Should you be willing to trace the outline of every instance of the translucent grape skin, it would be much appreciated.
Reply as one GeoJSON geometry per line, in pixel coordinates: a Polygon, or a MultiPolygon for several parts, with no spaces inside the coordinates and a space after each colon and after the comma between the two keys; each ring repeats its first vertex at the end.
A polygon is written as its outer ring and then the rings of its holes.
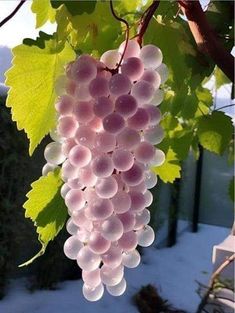
{"type": "Polygon", "coordinates": [[[99,284],[99,285],[93,288],[88,285],[84,284],[82,289],[83,293],[84,296],[87,300],[92,302],[97,301],[102,298],[104,291],[104,287],[102,283],[99,284]]]}
{"type": "Polygon", "coordinates": [[[121,56],[121,54],[116,50],[109,50],[105,52],[104,52],[101,57],[100,60],[102,62],[110,69],[115,69],[120,60],[121,56]]]}
{"type": "Polygon", "coordinates": [[[122,95],[117,98],[115,104],[115,110],[121,115],[126,118],[133,116],[136,113],[137,109],[137,103],[136,99],[132,96],[128,94],[124,94],[126,95],[122,95]]]}
{"type": "Polygon", "coordinates": [[[123,278],[117,285],[113,286],[107,286],[107,289],[108,293],[112,295],[113,296],[120,296],[125,292],[126,288],[126,280],[123,278]]]}
{"type": "MultiPolygon", "coordinates": [[[[127,44],[127,47],[124,56],[124,60],[131,57],[138,57],[140,52],[140,47],[136,40],[129,40],[127,44]]],[[[120,54],[123,54],[125,49],[126,41],[125,41],[123,42],[122,42],[118,50],[120,54]]]]}
{"type": "Polygon", "coordinates": [[[127,94],[131,89],[131,85],[132,85],[130,80],[127,75],[119,74],[119,73],[112,76],[109,82],[109,87],[110,93],[114,95],[115,96],[119,96],[123,94],[127,94]]]}
{"type": "Polygon", "coordinates": [[[135,57],[131,57],[124,60],[124,61],[121,66],[121,73],[127,76],[128,76],[131,81],[135,81],[139,79],[143,74],[144,70],[144,66],[142,62],[139,58],[135,57]]]}
{"type": "Polygon", "coordinates": [[[161,50],[157,47],[153,45],[149,44],[150,45],[143,46],[140,52],[140,58],[144,64],[144,67],[147,69],[155,69],[160,66],[161,62],[162,64],[162,59],[163,59],[161,50]]]}

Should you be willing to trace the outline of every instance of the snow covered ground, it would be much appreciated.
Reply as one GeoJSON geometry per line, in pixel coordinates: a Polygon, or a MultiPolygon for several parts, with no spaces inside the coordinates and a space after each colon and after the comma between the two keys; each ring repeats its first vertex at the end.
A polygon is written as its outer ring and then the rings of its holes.
{"type": "Polygon", "coordinates": [[[110,296],[106,293],[100,302],[90,303],[83,299],[81,292],[82,285],[81,281],[67,281],[59,285],[57,291],[37,291],[33,293],[29,293],[25,287],[25,283],[24,279],[19,279],[12,282],[8,294],[0,303],[0,312],[3,313],[95,313],[138,313],[137,309],[132,303],[132,297],[139,289],[142,286],[150,283],[156,286],[163,298],[168,299],[170,303],[176,307],[185,310],[190,313],[194,313],[200,301],[200,299],[196,292],[198,286],[196,280],[202,283],[207,283],[210,274],[212,269],[211,259],[212,249],[213,245],[220,243],[229,233],[229,229],[214,226],[200,225],[199,233],[184,232],[179,236],[177,245],[171,248],[158,249],[155,247],[145,249],[142,259],[142,263],[138,268],[126,271],[125,275],[128,283],[128,287],[126,293],[120,297],[114,297],[110,296]]]}

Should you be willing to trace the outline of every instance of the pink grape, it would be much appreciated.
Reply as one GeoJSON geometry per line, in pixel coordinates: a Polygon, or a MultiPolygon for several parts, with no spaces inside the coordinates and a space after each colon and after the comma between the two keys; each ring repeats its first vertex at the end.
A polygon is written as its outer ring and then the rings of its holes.
{"type": "Polygon", "coordinates": [[[83,58],[78,58],[78,60],[72,65],[71,74],[73,78],[74,79],[79,83],[84,83],[82,84],[88,83],[93,79],[95,78],[97,74],[97,70],[96,65],[92,61],[87,58],[86,60],[83,58]]]}
{"type": "Polygon", "coordinates": [[[113,286],[108,286],[106,287],[109,294],[111,294],[113,296],[120,296],[125,292],[126,288],[126,280],[123,278],[117,285],[113,286]]]}
{"type": "Polygon", "coordinates": [[[98,179],[95,189],[97,195],[102,198],[108,199],[114,197],[118,190],[118,185],[115,179],[111,176],[109,177],[98,179]]]}
{"type": "Polygon", "coordinates": [[[135,232],[133,231],[128,231],[130,232],[125,232],[122,236],[118,241],[118,245],[125,251],[130,251],[136,248],[136,247],[138,243],[137,236],[135,232]]]}
{"type": "Polygon", "coordinates": [[[155,154],[155,147],[151,144],[147,142],[143,141],[144,142],[141,142],[135,150],[134,153],[136,160],[143,163],[148,163],[154,158],[155,154]]]}
{"type": "Polygon", "coordinates": [[[58,102],[55,105],[56,111],[61,115],[70,115],[73,111],[74,101],[72,97],[68,95],[64,95],[60,97],[58,102]]]}
{"type": "Polygon", "coordinates": [[[84,187],[84,185],[80,182],[79,178],[75,178],[71,179],[68,179],[67,182],[70,188],[73,189],[83,189],[84,187]]]}
{"type": "Polygon", "coordinates": [[[58,124],[58,131],[59,135],[66,138],[70,138],[74,136],[78,127],[78,124],[75,118],[71,116],[67,116],[60,118],[58,124]]]}
{"type": "Polygon", "coordinates": [[[126,212],[122,214],[118,214],[118,217],[121,221],[123,225],[123,231],[124,233],[128,232],[132,230],[135,224],[135,219],[134,214],[128,211],[129,212],[126,212]]]}
{"type": "Polygon", "coordinates": [[[121,56],[121,54],[116,50],[109,50],[105,52],[104,52],[101,57],[100,60],[102,62],[110,69],[115,69],[120,60],[121,56]]]}
{"type": "Polygon", "coordinates": [[[67,157],[70,151],[73,147],[77,145],[77,144],[74,139],[75,138],[67,138],[62,144],[62,153],[67,157]]]}
{"type": "Polygon", "coordinates": [[[93,109],[93,105],[92,101],[78,101],[74,106],[74,108],[73,113],[79,123],[87,123],[93,119],[94,115],[93,109]]]}
{"type": "Polygon", "coordinates": [[[87,271],[83,270],[82,273],[82,278],[86,285],[92,288],[97,287],[101,282],[100,273],[100,269],[98,268],[92,271],[87,271]]]}
{"type": "Polygon", "coordinates": [[[90,95],[94,98],[103,97],[101,96],[106,96],[106,98],[109,94],[109,89],[108,80],[103,77],[97,77],[91,81],[89,85],[89,89],[90,95]]]}
{"type": "Polygon", "coordinates": [[[140,55],[139,53],[140,58],[144,64],[144,67],[147,69],[155,69],[160,66],[161,62],[162,64],[162,59],[163,59],[161,50],[157,47],[151,44],[144,46],[141,48],[140,55]]]}
{"type": "Polygon", "coordinates": [[[131,199],[129,195],[125,192],[121,190],[116,193],[116,195],[111,199],[114,209],[115,213],[119,214],[127,212],[130,208],[131,204],[131,199]]]}
{"type": "Polygon", "coordinates": [[[148,83],[152,84],[155,89],[158,89],[160,86],[161,82],[161,78],[158,72],[150,69],[149,70],[145,70],[141,78],[141,80],[147,81],[148,83]]]}
{"type": "Polygon", "coordinates": [[[101,155],[96,157],[92,162],[91,166],[93,171],[96,176],[101,178],[110,176],[112,173],[114,169],[114,165],[112,159],[107,155],[103,154],[101,155]]]}
{"type": "Polygon", "coordinates": [[[81,227],[88,221],[86,217],[84,211],[86,210],[82,209],[78,211],[73,211],[72,214],[72,219],[73,223],[79,227],[81,227]]]}
{"type": "Polygon", "coordinates": [[[90,94],[90,92],[88,86],[89,85],[83,84],[78,84],[76,87],[75,91],[75,95],[77,99],[77,100],[82,101],[90,101],[92,98],[90,94]]]}
{"type": "Polygon", "coordinates": [[[146,181],[142,181],[141,183],[135,186],[130,186],[128,187],[129,191],[135,191],[139,192],[144,193],[147,189],[145,182],[146,181]]]}
{"type": "Polygon", "coordinates": [[[77,235],[78,228],[77,225],[76,226],[71,218],[69,218],[66,224],[66,229],[69,234],[73,235],[77,235]]]}
{"type": "Polygon", "coordinates": [[[122,263],[125,267],[130,268],[134,268],[138,266],[141,260],[139,252],[136,250],[131,250],[133,251],[129,251],[123,252],[122,263]]]}
{"type": "Polygon", "coordinates": [[[95,196],[96,198],[96,193],[94,188],[89,187],[85,189],[84,192],[84,197],[86,201],[91,201],[95,196]]]}
{"type": "Polygon", "coordinates": [[[145,183],[147,188],[150,189],[154,187],[157,183],[157,177],[152,171],[148,171],[146,172],[145,173],[145,183]]]}
{"type": "Polygon", "coordinates": [[[111,268],[115,268],[119,266],[121,264],[122,260],[122,250],[117,246],[110,245],[112,246],[101,256],[103,263],[107,266],[111,268]]]}
{"type": "Polygon", "coordinates": [[[164,134],[163,130],[160,125],[158,125],[150,127],[144,131],[144,139],[148,142],[154,145],[157,144],[159,144],[162,140],[164,136],[164,134]]]}
{"type": "Polygon", "coordinates": [[[132,57],[125,59],[121,66],[121,73],[127,76],[128,76],[131,81],[135,81],[139,79],[142,75],[144,71],[144,66],[141,60],[137,57],[132,57]]]}
{"type": "Polygon", "coordinates": [[[118,133],[117,140],[117,141],[120,147],[130,150],[134,149],[139,143],[141,138],[140,139],[140,134],[135,130],[128,127],[125,127],[119,135],[118,133]]]}
{"type": "Polygon", "coordinates": [[[161,84],[163,84],[167,81],[169,74],[168,68],[167,68],[166,64],[162,63],[159,67],[156,68],[156,70],[159,74],[161,78],[161,84]]]}
{"type": "Polygon", "coordinates": [[[97,132],[101,131],[103,128],[102,119],[101,119],[96,116],[88,123],[89,128],[90,126],[91,128],[91,129],[97,132]]]}
{"type": "Polygon", "coordinates": [[[84,228],[83,229],[79,229],[77,232],[77,237],[78,235],[79,240],[86,244],[87,244],[88,241],[90,237],[90,233],[91,235],[90,231],[84,228]]]}
{"type": "Polygon", "coordinates": [[[145,199],[146,203],[145,202],[145,207],[148,207],[152,204],[153,200],[153,196],[151,192],[147,190],[144,194],[145,199]]]}
{"type": "Polygon", "coordinates": [[[137,81],[133,86],[131,90],[131,94],[135,97],[139,104],[148,103],[153,99],[155,89],[154,89],[153,85],[148,82],[144,80],[139,80],[141,81],[137,81]]]}
{"type": "Polygon", "coordinates": [[[69,180],[67,179],[72,179],[77,178],[78,174],[78,172],[77,168],[72,165],[69,161],[70,160],[67,160],[63,163],[62,168],[62,179],[65,181],[69,180]]]}
{"type": "Polygon", "coordinates": [[[153,105],[149,104],[142,107],[147,111],[147,114],[148,112],[150,118],[149,123],[150,126],[154,126],[158,124],[160,122],[161,118],[161,113],[159,109],[153,105]]]}
{"type": "Polygon", "coordinates": [[[76,145],[71,149],[69,153],[69,157],[70,163],[76,167],[82,168],[89,164],[89,163],[91,159],[91,153],[89,149],[87,147],[76,145]]]}
{"type": "Polygon", "coordinates": [[[102,237],[102,236],[99,232],[95,231],[97,232],[92,232],[92,233],[89,239],[88,246],[89,247],[91,251],[97,254],[102,254],[104,253],[110,248],[111,242],[102,237]]]}
{"type": "Polygon", "coordinates": [[[115,135],[112,134],[105,131],[98,133],[96,137],[96,148],[101,151],[105,153],[110,152],[114,150],[116,145],[116,139],[115,135]]]}
{"type": "Polygon", "coordinates": [[[90,127],[83,125],[77,129],[75,136],[75,141],[81,145],[85,146],[89,148],[91,148],[94,146],[96,135],[95,131],[90,128],[90,127]]]}
{"type": "Polygon", "coordinates": [[[147,111],[143,108],[138,108],[137,112],[130,118],[128,120],[128,126],[136,130],[142,130],[146,128],[147,127],[150,120],[150,117],[147,111]]]}
{"type": "Polygon", "coordinates": [[[103,123],[103,128],[108,132],[113,134],[117,134],[121,132],[121,131],[124,127],[125,126],[125,122],[123,118],[120,114],[114,112],[110,114],[105,117],[104,116],[103,123]]]}
{"type": "Polygon", "coordinates": [[[134,230],[138,230],[141,229],[150,222],[150,214],[149,210],[145,209],[143,211],[139,212],[136,213],[135,217],[135,221],[134,230]]]}
{"type": "Polygon", "coordinates": [[[116,149],[113,153],[112,158],[114,166],[117,170],[122,171],[126,171],[130,169],[133,166],[134,162],[134,158],[131,152],[127,150],[120,149],[116,149]]]}
{"type": "Polygon", "coordinates": [[[123,270],[123,266],[121,265],[115,268],[111,268],[106,265],[103,265],[101,268],[100,273],[101,279],[104,284],[108,286],[114,286],[116,285],[122,280],[124,272],[123,270]]]}
{"type": "Polygon", "coordinates": [[[149,246],[154,242],[155,236],[153,229],[148,225],[147,225],[142,229],[141,229],[136,232],[138,241],[138,244],[143,247],[145,247],[149,246]]]}
{"type": "Polygon", "coordinates": [[[71,211],[75,210],[79,210],[82,209],[85,203],[84,197],[82,191],[78,189],[73,189],[75,190],[71,190],[66,194],[65,198],[65,202],[67,206],[71,211]]]}
{"type": "Polygon", "coordinates": [[[113,205],[110,199],[103,199],[96,197],[90,201],[89,207],[90,215],[91,217],[92,215],[93,220],[103,220],[108,218],[112,215],[113,211],[113,205]]]}
{"type": "Polygon", "coordinates": [[[79,252],[77,256],[77,262],[80,268],[86,271],[92,271],[98,268],[101,260],[99,255],[92,252],[90,248],[88,246],[84,246],[79,252]]]}
{"type": "Polygon", "coordinates": [[[51,164],[58,165],[64,162],[66,157],[63,153],[61,144],[56,142],[52,142],[47,145],[44,152],[44,156],[47,162],[51,164]]]}
{"type": "Polygon", "coordinates": [[[85,284],[83,286],[83,290],[82,288],[83,294],[84,296],[87,300],[92,302],[97,301],[102,298],[104,291],[104,287],[102,283],[99,284],[99,285],[94,288],[91,287],[85,284]]]}
{"type": "Polygon", "coordinates": [[[74,96],[76,92],[77,85],[76,81],[72,80],[70,80],[66,82],[66,84],[65,89],[68,94],[72,96],[74,96]]]}
{"type": "Polygon", "coordinates": [[[156,149],[154,158],[153,159],[150,163],[150,165],[159,166],[163,164],[165,160],[165,156],[164,152],[159,149],[156,149]]]}
{"type": "Polygon", "coordinates": [[[136,99],[132,96],[128,94],[124,94],[126,95],[122,95],[117,98],[115,104],[115,108],[116,112],[126,118],[133,116],[137,110],[137,103],[136,99]]]}
{"type": "Polygon", "coordinates": [[[145,195],[141,193],[136,191],[130,191],[129,193],[131,200],[131,211],[136,212],[142,211],[145,207],[146,201],[144,196],[145,195]]]}
{"type": "Polygon", "coordinates": [[[101,229],[101,233],[103,237],[107,239],[107,240],[114,241],[119,240],[123,233],[123,226],[120,220],[115,216],[112,216],[110,217],[102,223],[101,229]]]}
{"type": "Polygon", "coordinates": [[[97,63],[97,76],[102,77],[103,77],[109,80],[110,79],[112,75],[110,71],[107,70],[106,66],[103,62],[99,61],[97,63]]]}
{"type": "Polygon", "coordinates": [[[67,183],[63,184],[63,186],[61,188],[60,193],[63,199],[64,198],[65,198],[66,195],[71,188],[69,187],[67,183]]]}
{"type": "MultiPolygon", "coordinates": [[[[128,40],[128,42],[126,50],[124,55],[124,59],[126,59],[132,57],[138,57],[140,52],[140,47],[137,41],[135,40],[128,40]]],[[[120,54],[123,54],[125,49],[126,41],[125,41],[123,42],[122,42],[118,50],[120,54]]]]}
{"type": "Polygon", "coordinates": [[[79,179],[81,183],[82,184],[87,187],[92,187],[96,184],[97,180],[97,178],[93,172],[92,168],[90,167],[84,167],[79,170],[79,179]]]}
{"type": "Polygon", "coordinates": [[[127,94],[131,89],[132,84],[131,83],[130,79],[125,75],[117,73],[112,76],[109,82],[109,87],[110,93],[116,96],[122,95],[123,94],[127,94]]]}
{"type": "Polygon", "coordinates": [[[114,111],[114,105],[113,101],[110,98],[102,96],[97,98],[95,103],[94,106],[94,113],[97,117],[102,118],[103,118],[108,115],[114,111]]]}
{"type": "Polygon", "coordinates": [[[83,246],[82,242],[79,241],[77,237],[78,236],[71,236],[65,241],[64,246],[64,252],[65,254],[69,259],[76,260],[77,256],[79,252],[82,248],[83,246]]]}
{"type": "Polygon", "coordinates": [[[126,171],[121,173],[122,179],[127,185],[131,186],[135,186],[139,184],[140,184],[144,177],[143,171],[139,165],[135,164],[134,164],[130,170],[126,171]]]}

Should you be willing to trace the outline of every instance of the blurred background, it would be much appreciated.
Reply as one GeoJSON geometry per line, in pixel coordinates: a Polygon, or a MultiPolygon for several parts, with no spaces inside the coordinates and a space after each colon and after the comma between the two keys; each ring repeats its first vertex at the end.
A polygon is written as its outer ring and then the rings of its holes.
{"type": "MultiPolygon", "coordinates": [[[[201,283],[207,283],[212,268],[211,259],[213,246],[223,241],[230,232],[233,222],[233,203],[229,193],[229,184],[233,176],[233,163],[228,161],[228,154],[220,157],[206,151],[201,150],[201,156],[197,162],[191,153],[183,165],[182,178],[177,180],[172,184],[165,184],[160,181],[152,191],[154,195],[154,201],[150,209],[152,216],[151,222],[157,234],[157,239],[153,247],[141,252],[143,256],[143,263],[139,268],[127,273],[127,280],[130,287],[121,299],[112,299],[108,296],[100,302],[98,312],[111,312],[110,303],[118,305],[112,308],[112,312],[126,313],[129,299],[138,294],[131,302],[129,312],[161,312],[152,310],[145,302],[158,301],[154,290],[149,286],[142,290],[141,297],[139,291],[141,287],[150,284],[156,288],[163,298],[168,300],[174,307],[193,313],[200,302],[200,298],[196,291],[201,283]],[[151,299],[143,300],[146,292],[151,299]],[[138,311],[133,303],[137,304],[138,311]]],[[[80,295],[81,291],[77,281],[70,284],[60,285],[61,281],[79,279],[81,274],[75,262],[68,260],[63,253],[63,243],[68,236],[65,229],[61,231],[58,237],[49,245],[45,254],[28,267],[19,268],[18,265],[31,258],[40,248],[34,227],[30,220],[24,218],[24,211],[22,206],[26,199],[25,195],[30,188],[30,184],[40,176],[44,162],[43,152],[46,144],[51,140],[46,137],[31,159],[28,154],[28,140],[23,132],[18,132],[15,124],[11,120],[10,110],[5,107],[7,90],[4,84],[4,73],[11,65],[11,47],[21,43],[22,39],[28,36],[33,37],[34,18],[29,9],[30,3],[27,3],[15,18],[13,23],[6,25],[4,32],[0,32],[0,121],[0,203],[0,300],[0,313],[6,313],[37,312],[41,313],[52,312],[62,312],[66,308],[68,313],[76,312],[86,313],[94,311],[94,307],[84,302],[80,295]],[[53,295],[44,293],[44,297],[27,298],[25,289],[31,292],[42,289],[56,290],[53,295]],[[78,302],[68,309],[69,303],[59,303],[58,297],[68,294],[66,301],[78,302]],[[12,298],[23,299],[21,306],[11,301],[12,298]],[[50,300],[48,306],[40,306],[45,299],[50,300]],[[55,293],[61,290],[65,293],[55,293]]],[[[216,90],[215,101],[218,108],[231,103],[231,85],[227,84],[216,90]]],[[[5,6],[0,5],[0,20],[15,6],[15,1],[9,1],[9,5],[5,6]]],[[[43,27],[44,31],[52,32],[54,25],[47,24],[43,27]]],[[[228,108],[226,113],[234,118],[233,108],[228,108]]],[[[169,307],[162,312],[171,312],[169,307]]],[[[212,89],[214,82],[210,82],[212,89]]]]}

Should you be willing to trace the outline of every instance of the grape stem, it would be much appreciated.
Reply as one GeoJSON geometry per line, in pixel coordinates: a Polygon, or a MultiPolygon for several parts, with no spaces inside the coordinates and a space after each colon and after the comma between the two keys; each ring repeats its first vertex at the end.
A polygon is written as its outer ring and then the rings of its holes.
{"type": "Polygon", "coordinates": [[[121,22],[125,24],[126,28],[125,35],[126,39],[125,37],[126,42],[125,40],[125,46],[119,62],[117,65],[117,67],[113,70],[116,74],[117,73],[120,66],[124,57],[127,47],[129,38],[129,28],[130,30],[129,24],[126,20],[118,16],[117,15],[115,12],[113,5],[113,1],[111,0],[110,1],[110,7],[112,14],[115,18],[116,19],[121,22]]]}
{"type": "Polygon", "coordinates": [[[1,27],[5,24],[12,18],[13,18],[16,13],[18,12],[21,7],[26,1],[27,0],[21,0],[14,10],[6,17],[0,22],[0,27],[1,27]]]}

